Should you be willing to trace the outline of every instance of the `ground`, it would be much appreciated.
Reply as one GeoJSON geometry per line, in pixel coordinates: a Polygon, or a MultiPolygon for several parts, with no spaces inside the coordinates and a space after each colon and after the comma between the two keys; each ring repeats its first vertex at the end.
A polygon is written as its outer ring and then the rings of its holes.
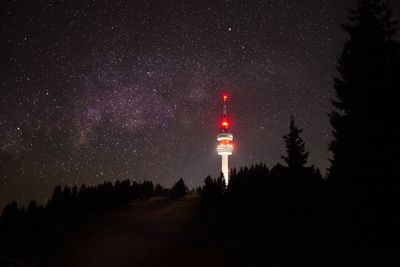
{"type": "Polygon", "coordinates": [[[94,224],[88,224],[71,233],[61,247],[48,258],[43,260],[42,266],[158,266],[223,266],[227,264],[223,251],[217,243],[211,242],[205,230],[196,218],[200,205],[198,197],[189,196],[181,199],[173,200],[163,197],[157,197],[133,203],[129,209],[113,212],[101,218],[94,224]]]}

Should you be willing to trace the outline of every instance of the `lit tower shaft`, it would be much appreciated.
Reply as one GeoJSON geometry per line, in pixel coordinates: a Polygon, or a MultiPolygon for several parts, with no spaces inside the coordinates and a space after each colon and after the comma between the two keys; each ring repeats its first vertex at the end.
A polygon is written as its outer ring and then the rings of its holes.
{"type": "Polygon", "coordinates": [[[217,135],[218,145],[217,149],[218,155],[221,155],[222,160],[221,171],[224,177],[226,185],[227,183],[228,185],[229,175],[229,171],[228,156],[232,155],[233,147],[232,143],[233,139],[233,134],[228,132],[229,128],[229,121],[227,117],[227,105],[228,97],[225,93],[225,95],[223,95],[223,117],[221,123],[221,132],[217,135]]]}

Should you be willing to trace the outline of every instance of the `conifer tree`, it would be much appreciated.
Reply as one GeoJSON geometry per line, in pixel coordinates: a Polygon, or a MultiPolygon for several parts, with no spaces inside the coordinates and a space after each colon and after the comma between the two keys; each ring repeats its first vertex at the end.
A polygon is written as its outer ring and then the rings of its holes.
{"type": "Polygon", "coordinates": [[[400,126],[398,117],[397,100],[396,94],[400,85],[400,45],[393,38],[397,30],[397,23],[393,19],[387,1],[381,0],[359,0],[355,9],[351,11],[348,23],[343,25],[343,29],[349,36],[337,65],[339,76],[334,79],[334,86],[337,98],[332,101],[335,109],[330,114],[330,121],[333,128],[333,140],[330,144],[329,149],[333,154],[329,175],[331,181],[338,182],[344,187],[343,182],[353,184],[366,183],[368,177],[378,176],[384,170],[394,170],[392,163],[398,162],[400,145],[391,143],[393,139],[398,139],[400,126]]]}
{"type": "Polygon", "coordinates": [[[302,129],[299,129],[295,124],[293,116],[291,116],[290,121],[289,129],[289,133],[283,137],[286,146],[286,150],[287,156],[281,156],[291,170],[298,170],[304,168],[310,153],[305,151],[305,142],[301,139],[300,134],[302,131],[302,129]]]}
{"type": "Polygon", "coordinates": [[[178,197],[183,197],[187,194],[188,190],[188,189],[184,182],[182,178],[180,178],[178,182],[172,187],[170,194],[170,196],[180,198],[178,197]]]}

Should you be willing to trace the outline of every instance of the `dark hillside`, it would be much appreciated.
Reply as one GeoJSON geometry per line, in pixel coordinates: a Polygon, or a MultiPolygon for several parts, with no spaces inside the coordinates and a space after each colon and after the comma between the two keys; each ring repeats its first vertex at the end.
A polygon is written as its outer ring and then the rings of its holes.
{"type": "Polygon", "coordinates": [[[226,259],[219,248],[209,242],[204,230],[198,222],[197,218],[200,205],[199,199],[193,195],[177,200],[164,197],[156,197],[142,201],[134,202],[130,208],[105,215],[94,224],[85,225],[80,229],[72,233],[54,255],[43,262],[40,266],[219,266],[226,265],[226,259]]]}

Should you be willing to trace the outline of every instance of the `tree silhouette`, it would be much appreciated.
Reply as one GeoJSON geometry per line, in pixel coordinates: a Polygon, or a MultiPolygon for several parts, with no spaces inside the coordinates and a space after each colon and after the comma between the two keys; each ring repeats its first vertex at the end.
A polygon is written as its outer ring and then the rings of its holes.
{"type": "Polygon", "coordinates": [[[220,177],[216,179],[212,179],[211,176],[207,176],[204,181],[205,185],[203,187],[200,191],[201,192],[200,194],[202,203],[206,206],[210,206],[215,204],[221,200],[225,189],[225,182],[223,178],[224,177],[220,175],[220,177]]]}
{"type": "Polygon", "coordinates": [[[400,84],[400,43],[394,39],[398,27],[392,16],[387,0],[359,0],[355,9],[351,11],[350,21],[342,26],[349,37],[345,44],[337,66],[339,76],[334,79],[334,86],[337,98],[332,101],[335,110],[330,113],[330,121],[333,128],[333,139],[328,148],[333,154],[328,180],[333,202],[332,219],[335,223],[336,233],[356,244],[375,243],[382,243],[400,233],[396,225],[400,220],[399,214],[395,211],[400,200],[398,195],[400,170],[398,164],[400,157],[400,146],[398,142],[393,143],[400,135],[400,123],[398,116],[397,99],[396,95],[400,84]]]}
{"type": "Polygon", "coordinates": [[[154,191],[154,196],[163,196],[168,195],[168,192],[169,190],[158,183],[159,184],[156,184],[154,191]]]}
{"type": "Polygon", "coordinates": [[[400,147],[392,144],[389,140],[399,135],[399,121],[395,95],[399,85],[400,69],[400,52],[399,43],[393,39],[397,29],[397,23],[392,18],[391,10],[385,0],[359,0],[356,9],[352,10],[348,23],[343,25],[343,29],[347,32],[350,38],[345,44],[337,66],[339,77],[334,78],[334,86],[337,98],[332,101],[335,109],[330,115],[330,121],[333,128],[333,140],[330,144],[329,149],[333,154],[332,162],[329,172],[330,178],[340,183],[347,179],[353,179],[352,183],[367,182],[367,177],[375,176],[382,173],[384,166],[386,170],[393,169],[393,163],[398,162],[400,147]]]}
{"type": "Polygon", "coordinates": [[[180,198],[178,197],[183,197],[187,194],[188,190],[188,189],[184,182],[182,178],[180,178],[178,182],[173,186],[170,192],[170,196],[173,197],[180,198]]]}
{"type": "Polygon", "coordinates": [[[287,156],[281,156],[291,170],[298,170],[304,168],[310,153],[305,151],[305,145],[303,140],[301,139],[300,134],[302,131],[302,129],[299,129],[295,124],[293,115],[290,119],[289,132],[287,135],[283,136],[285,143],[287,156]]]}

